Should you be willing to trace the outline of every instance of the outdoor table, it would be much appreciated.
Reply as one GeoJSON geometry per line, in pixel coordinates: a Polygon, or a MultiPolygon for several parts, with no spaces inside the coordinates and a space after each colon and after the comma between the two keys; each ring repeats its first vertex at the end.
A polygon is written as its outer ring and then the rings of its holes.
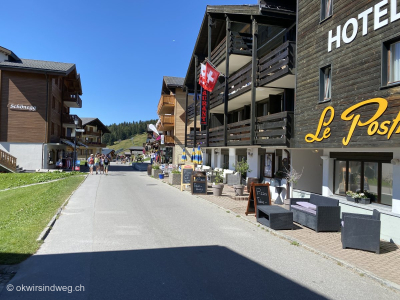
{"type": "Polygon", "coordinates": [[[272,229],[276,230],[293,229],[293,212],[287,210],[281,207],[272,205],[273,206],[267,205],[257,206],[257,221],[262,224],[272,229]]]}

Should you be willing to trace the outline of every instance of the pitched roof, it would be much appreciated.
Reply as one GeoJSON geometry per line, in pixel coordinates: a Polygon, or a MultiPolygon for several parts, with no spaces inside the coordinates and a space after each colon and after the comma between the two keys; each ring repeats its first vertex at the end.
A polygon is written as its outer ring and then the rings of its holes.
{"type": "Polygon", "coordinates": [[[49,73],[53,73],[66,76],[75,68],[75,64],[70,63],[66,63],[46,61],[26,59],[20,59],[20,61],[6,61],[0,62],[0,69],[9,68],[30,71],[44,73],[44,72],[49,73]]]}
{"type": "Polygon", "coordinates": [[[176,77],[164,76],[163,79],[168,88],[171,87],[182,87],[184,83],[184,78],[178,77],[176,77]]]}
{"type": "Polygon", "coordinates": [[[82,125],[83,127],[87,125],[96,126],[105,133],[110,133],[109,129],[97,118],[91,118],[84,117],[80,118],[82,121],[82,125]]]}

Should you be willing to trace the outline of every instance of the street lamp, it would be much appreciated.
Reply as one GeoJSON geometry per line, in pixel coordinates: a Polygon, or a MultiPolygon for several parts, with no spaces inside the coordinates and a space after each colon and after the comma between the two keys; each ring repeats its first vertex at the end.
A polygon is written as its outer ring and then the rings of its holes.
{"type": "Polygon", "coordinates": [[[72,171],[76,170],[75,169],[76,159],[76,140],[77,130],[76,132],[79,122],[79,120],[77,119],[74,120],[75,126],[75,130],[74,145],[73,162],[73,167],[72,171]]]}

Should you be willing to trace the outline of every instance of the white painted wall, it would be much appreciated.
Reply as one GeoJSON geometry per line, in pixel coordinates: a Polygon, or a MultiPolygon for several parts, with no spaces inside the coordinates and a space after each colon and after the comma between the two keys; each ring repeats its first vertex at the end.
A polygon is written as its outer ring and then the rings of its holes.
{"type": "Polygon", "coordinates": [[[231,170],[235,170],[235,167],[232,165],[236,164],[237,160],[236,152],[236,148],[229,148],[229,169],[231,170]]]}
{"type": "Polygon", "coordinates": [[[298,173],[302,172],[302,176],[298,182],[293,188],[296,189],[310,192],[318,194],[322,193],[323,164],[323,160],[321,159],[322,153],[321,149],[317,154],[310,149],[298,150],[300,149],[295,149],[291,151],[291,162],[292,166],[298,173]]]}
{"type": "MultiPolygon", "coordinates": [[[[400,169],[400,165],[393,165],[393,195],[392,208],[392,212],[400,215],[400,169]]],[[[400,161],[400,150],[396,149],[393,153],[393,158],[395,159],[399,159],[400,161]]],[[[399,228],[400,228],[400,227],[396,227],[399,228]]]]}
{"type": "MultiPolygon", "coordinates": [[[[0,142],[0,149],[7,152],[13,156],[17,158],[17,164],[21,167],[26,170],[34,170],[42,168],[42,154],[44,149],[43,144],[39,143],[18,143],[0,142]]],[[[47,154],[47,151],[43,152],[47,154]]],[[[45,165],[44,168],[48,168],[45,165]]]]}
{"type": "Polygon", "coordinates": [[[260,174],[260,169],[259,165],[260,161],[260,157],[258,153],[259,148],[252,148],[253,151],[251,152],[247,152],[247,161],[249,165],[249,170],[250,168],[251,172],[247,172],[247,177],[254,177],[259,178],[260,174]],[[251,154],[252,152],[252,156],[251,154]]]}

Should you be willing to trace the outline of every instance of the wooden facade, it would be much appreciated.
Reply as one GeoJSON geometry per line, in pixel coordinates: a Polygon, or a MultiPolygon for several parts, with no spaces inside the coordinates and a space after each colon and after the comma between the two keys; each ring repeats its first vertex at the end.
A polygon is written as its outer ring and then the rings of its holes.
{"type": "MultiPolygon", "coordinates": [[[[345,110],[366,100],[380,98],[387,100],[388,106],[384,112],[377,120],[380,132],[385,132],[385,124],[389,128],[400,112],[400,88],[398,84],[388,85],[384,80],[386,69],[384,45],[387,41],[400,39],[400,19],[391,22],[391,18],[399,11],[400,1],[396,1],[397,12],[394,12],[391,6],[392,1],[378,8],[382,2],[378,0],[371,1],[367,0],[357,1],[333,0],[333,15],[321,21],[321,1],[309,0],[298,1],[297,79],[296,103],[295,112],[295,148],[360,148],[383,147],[398,147],[400,143],[399,137],[395,134],[397,127],[389,140],[387,134],[368,134],[369,124],[365,126],[356,126],[353,135],[346,146],[343,142],[343,138],[347,138],[354,120],[344,120],[342,115],[345,110]],[[317,128],[322,112],[328,107],[332,107],[334,111],[333,121],[327,126],[323,126],[317,138],[322,138],[325,128],[330,127],[330,136],[320,141],[307,142],[305,137],[309,134],[317,135],[317,128]],[[331,101],[320,102],[321,77],[320,72],[325,66],[331,66],[332,73],[331,80],[331,101]],[[340,26],[340,48],[336,42],[329,43],[329,32],[332,31],[332,39],[338,35],[338,26],[340,26]],[[380,22],[387,23],[379,28],[374,20],[374,11],[381,11],[380,22]],[[359,18],[359,14],[366,12],[371,7],[372,11],[365,19],[367,26],[364,27],[363,20],[359,18]],[[358,24],[358,30],[354,32],[354,24],[358,24]],[[327,48],[331,44],[331,51],[327,48]],[[389,122],[382,125],[385,121],[389,122]]],[[[352,112],[356,117],[360,114],[360,123],[367,123],[377,112],[379,105],[375,103],[360,107],[352,112]]],[[[325,117],[325,122],[329,122],[331,110],[325,117]]]]}

